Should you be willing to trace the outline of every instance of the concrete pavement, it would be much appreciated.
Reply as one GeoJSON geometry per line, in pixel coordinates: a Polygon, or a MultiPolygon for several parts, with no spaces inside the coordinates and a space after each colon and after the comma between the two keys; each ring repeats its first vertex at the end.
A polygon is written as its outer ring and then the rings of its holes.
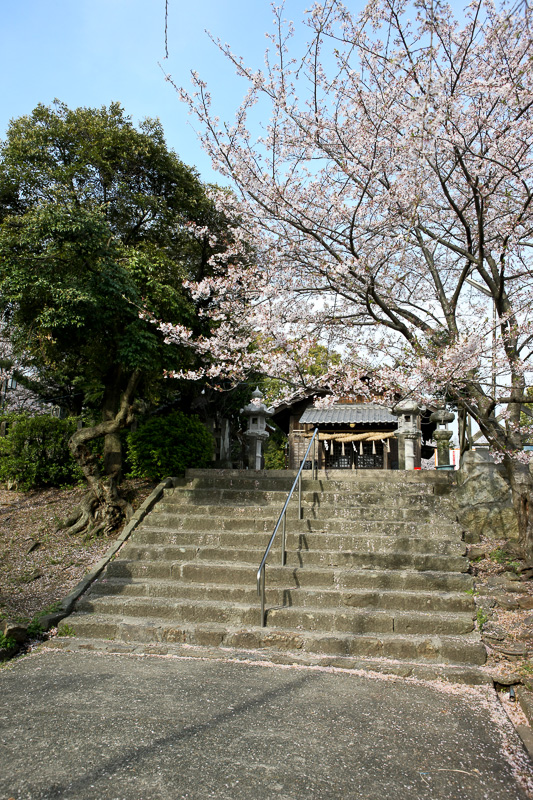
{"type": "Polygon", "coordinates": [[[448,687],[388,677],[367,677],[353,673],[323,669],[188,658],[147,657],[43,650],[16,661],[0,671],[0,800],[167,800],[221,798],[235,800],[336,800],[347,798],[362,800],[524,800],[529,796],[524,782],[532,766],[492,690],[482,687],[448,687]]]}

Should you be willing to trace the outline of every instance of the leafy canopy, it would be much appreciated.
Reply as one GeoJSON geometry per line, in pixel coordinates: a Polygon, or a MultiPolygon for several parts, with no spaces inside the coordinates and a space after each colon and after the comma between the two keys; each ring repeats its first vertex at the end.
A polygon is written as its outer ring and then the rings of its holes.
{"type": "Polygon", "coordinates": [[[160,331],[139,316],[139,308],[145,304],[151,311],[201,330],[196,307],[182,286],[184,280],[200,279],[207,274],[210,251],[207,235],[198,236],[198,228],[221,224],[195,171],[184,165],[166,145],[160,122],[146,119],[137,130],[118,103],[100,109],[82,108],[71,110],[57,100],[50,108],[40,104],[31,114],[12,121],[0,150],[0,304],[7,314],[14,347],[42,377],[96,405],[111,375],[140,369],[146,380],[159,378],[164,368],[183,366],[191,356],[165,346],[160,331]]]}

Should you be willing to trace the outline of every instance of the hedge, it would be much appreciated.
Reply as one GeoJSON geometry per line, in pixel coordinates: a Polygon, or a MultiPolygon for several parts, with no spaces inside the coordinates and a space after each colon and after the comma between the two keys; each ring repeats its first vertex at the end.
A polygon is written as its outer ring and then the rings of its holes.
{"type": "Polygon", "coordinates": [[[185,469],[207,467],[211,463],[214,450],[214,438],[197,416],[189,416],[179,411],[175,411],[165,416],[153,416],[141,423],[136,431],[130,432],[127,437],[127,458],[131,466],[130,473],[131,477],[140,477],[159,480],[167,476],[175,476],[184,473],[185,469]]]}
{"type": "Polygon", "coordinates": [[[6,436],[0,438],[0,481],[14,483],[18,488],[26,490],[38,487],[71,485],[82,478],[81,471],[73,460],[68,447],[68,440],[77,427],[77,422],[75,418],[60,419],[46,415],[28,416],[21,413],[0,418],[6,422],[6,436]]]}

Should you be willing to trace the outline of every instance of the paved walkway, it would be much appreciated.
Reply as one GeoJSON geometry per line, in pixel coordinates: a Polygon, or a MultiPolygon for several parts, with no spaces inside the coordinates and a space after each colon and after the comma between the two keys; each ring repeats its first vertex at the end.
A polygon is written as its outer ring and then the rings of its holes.
{"type": "Polygon", "coordinates": [[[221,798],[235,800],[460,800],[524,800],[528,796],[516,780],[517,773],[527,774],[531,765],[492,692],[484,688],[439,689],[432,685],[316,669],[181,658],[164,658],[44,650],[19,660],[0,672],[0,800],[164,800],[221,798]]]}

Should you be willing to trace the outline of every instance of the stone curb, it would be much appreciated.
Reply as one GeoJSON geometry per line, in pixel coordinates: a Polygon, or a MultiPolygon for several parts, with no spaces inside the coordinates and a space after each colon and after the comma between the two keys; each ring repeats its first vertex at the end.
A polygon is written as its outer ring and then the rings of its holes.
{"type": "Polygon", "coordinates": [[[518,686],[515,691],[519,703],[525,715],[530,726],[533,726],[533,693],[523,686],[518,686]]]}
{"type": "Polygon", "coordinates": [[[516,725],[516,730],[522,742],[532,761],[533,761],[533,733],[530,727],[526,725],[516,725]]]}
{"type": "Polygon", "coordinates": [[[167,477],[155,488],[133,515],[118,538],[109,549],[104,556],[82,579],[76,586],[61,602],[61,607],[59,611],[41,617],[39,621],[45,631],[54,626],[71,613],[76,602],[79,598],[101,574],[111,559],[120,549],[136,528],[144,519],[164,493],[164,489],[174,487],[174,481],[173,477],[167,477]]]}
{"type": "Polygon", "coordinates": [[[533,762],[533,731],[531,726],[533,725],[533,693],[523,686],[519,686],[515,688],[517,700],[520,706],[527,719],[528,725],[518,725],[516,729],[530,757],[533,762]]]}
{"type": "Polygon", "coordinates": [[[209,646],[162,642],[146,643],[124,642],[105,639],[87,639],[77,636],[65,636],[43,642],[38,649],[72,652],[97,652],[115,655],[148,656],[158,656],[182,658],[198,658],[204,660],[253,662],[289,666],[313,667],[372,673],[401,678],[428,681],[443,681],[454,684],[478,686],[493,686],[493,680],[477,667],[411,662],[399,662],[394,660],[321,655],[296,651],[268,651],[219,646],[209,646]]]}

